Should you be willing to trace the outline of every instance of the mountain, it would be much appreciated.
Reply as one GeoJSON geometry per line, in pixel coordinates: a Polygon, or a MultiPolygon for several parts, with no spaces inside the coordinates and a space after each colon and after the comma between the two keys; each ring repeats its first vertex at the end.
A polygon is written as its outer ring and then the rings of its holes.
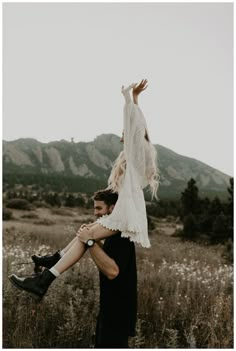
{"type": "MultiPolygon", "coordinates": [[[[120,142],[118,136],[110,134],[102,134],[91,142],[69,142],[65,140],[42,143],[34,139],[20,139],[12,141],[3,141],[3,172],[4,184],[11,180],[11,176],[18,176],[20,180],[24,179],[33,179],[34,183],[39,178],[44,177],[48,179],[56,176],[57,180],[69,178],[73,184],[79,181],[84,184],[84,191],[93,191],[97,187],[105,186],[113,163],[123,146],[120,142]],[[88,190],[88,186],[94,188],[88,190]]],[[[177,153],[160,145],[155,145],[158,153],[158,163],[161,179],[161,183],[158,194],[160,198],[174,198],[179,197],[191,177],[195,179],[200,192],[200,196],[208,196],[211,198],[217,195],[223,199],[227,199],[227,188],[229,184],[229,176],[197,160],[177,154],[177,153]]]]}

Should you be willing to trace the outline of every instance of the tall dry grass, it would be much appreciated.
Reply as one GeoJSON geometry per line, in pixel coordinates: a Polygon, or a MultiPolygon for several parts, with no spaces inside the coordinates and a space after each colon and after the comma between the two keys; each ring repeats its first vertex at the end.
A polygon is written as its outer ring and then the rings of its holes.
{"type": "MultiPolygon", "coordinates": [[[[150,234],[152,249],[137,248],[138,284],[138,310],[137,335],[130,339],[130,347],[135,348],[233,348],[233,268],[222,260],[222,246],[207,247],[188,242],[181,242],[179,238],[169,236],[158,230],[158,222],[157,228],[150,234]]],[[[30,256],[34,253],[46,254],[63,247],[74,237],[74,233],[81,223],[91,220],[91,213],[72,213],[53,213],[48,210],[39,209],[35,211],[43,224],[34,224],[35,219],[22,218],[19,211],[14,213],[15,221],[4,222],[3,251],[3,348],[93,348],[95,326],[99,303],[99,282],[97,269],[88,252],[82,260],[53,283],[42,303],[36,303],[25,293],[17,290],[8,282],[7,276],[14,272],[20,275],[31,274],[33,266],[30,262],[30,256]],[[56,224],[50,224],[49,219],[56,224]]]]}

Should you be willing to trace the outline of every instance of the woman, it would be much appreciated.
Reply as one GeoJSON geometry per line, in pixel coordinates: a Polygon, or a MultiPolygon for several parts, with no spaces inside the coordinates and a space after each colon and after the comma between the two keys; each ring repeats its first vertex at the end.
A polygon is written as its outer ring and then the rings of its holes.
{"type": "MultiPolygon", "coordinates": [[[[153,195],[155,198],[159,183],[156,165],[156,151],[150,140],[145,119],[141,110],[138,105],[138,95],[147,88],[147,80],[143,80],[136,88],[136,84],[132,84],[126,89],[122,88],[122,92],[125,98],[126,103],[124,109],[124,149],[117,158],[108,181],[110,189],[119,194],[119,198],[113,211],[110,215],[97,220],[97,224],[89,229],[91,238],[100,238],[99,234],[104,232],[104,227],[110,230],[117,230],[121,231],[123,237],[127,237],[132,241],[138,243],[144,247],[150,247],[148,236],[147,218],[143,190],[149,184],[153,195]],[[129,91],[133,88],[134,103],[131,101],[129,91]]],[[[83,237],[83,231],[78,237],[83,237]]]]}
{"type": "Polygon", "coordinates": [[[147,220],[143,189],[149,184],[153,195],[156,197],[159,181],[156,165],[156,151],[150,140],[145,119],[138,105],[138,95],[147,88],[147,80],[142,80],[139,85],[133,84],[126,88],[122,87],[122,92],[125,98],[124,115],[124,130],[123,135],[124,149],[120,154],[114,164],[108,182],[108,188],[119,194],[118,200],[111,214],[102,217],[92,224],[83,226],[69,245],[63,251],[63,255],[54,266],[35,277],[24,278],[20,278],[13,274],[9,278],[12,283],[18,288],[28,291],[33,297],[39,300],[42,299],[53,280],[73,265],[82,257],[90,242],[101,240],[121,231],[123,237],[127,237],[132,241],[136,242],[144,247],[150,247],[148,236],[147,220]],[[133,89],[133,102],[131,101],[130,94],[130,89],[133,89]]]}

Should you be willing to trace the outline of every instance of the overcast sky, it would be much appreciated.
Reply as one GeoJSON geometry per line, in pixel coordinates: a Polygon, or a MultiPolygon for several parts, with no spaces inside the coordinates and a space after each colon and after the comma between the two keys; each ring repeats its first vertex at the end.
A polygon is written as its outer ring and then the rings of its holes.
{"type": "Polygon", "coordinates": [[[233,3],[4,3],[3,8],[3,139],[8,140],[30,137],[45,142],[63,139],[70,140],[73,136],[75,141],[90,141],[102,133],[122,134],[123,98],[120,92],[121,84],[127,85],[146,77],[150,85],[140,98],[140,105],[146,117],[151,137],[152,143],[162,145],[180,154],[194,158],[228,174],[233,176],[233,3]]]}

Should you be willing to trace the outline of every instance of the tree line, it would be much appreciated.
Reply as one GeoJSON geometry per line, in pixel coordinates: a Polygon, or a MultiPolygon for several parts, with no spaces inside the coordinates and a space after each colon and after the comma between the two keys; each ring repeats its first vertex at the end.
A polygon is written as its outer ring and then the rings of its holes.
{"type": "Polygon", "coordinates": [[[48,207],[44,205],[47,205],[54,207],[86,207],[91,208],[91,202],[87,197],[82,195],[78,193],[66,193],[68,192],[59,193],[51,191],[37,191],[30,189],[32,190],[19,190],[21,191],[10,190],[6,192],[5,197],[6,207],[18,208],[19,209],[24,209],[23,207],[28,203],[35,205],[37,207],[48,207]],[[18,200],[24,200],[22,201],[18,200]]]}
{"type": "MultiPolygon", "coordinates": [[[[148,216],[164,218],[168,216],[179,217],[184,226],[183,231],[180,233],[184,238],[193,240],[199,238],[207,237],[212,243],[225,242],[229,240],[233,241],[233,178],[230,178],[228,189],[228,202],[223,202],[216,196],[212,201],[208,197],[202,198],[199,197],[199,190],[195,181],[192,177],[187,184],[186,188],[181,194],[179,200],[154,200],[151,202],[147,202],[147,212],[148,216]]],[[[38,207],[46,205],[53,207],[80,207],[93,208],[93,203],[92,196],[83,194],[76,192],[60,192],[49,190],[50,186],[46,189],[36,185],[23,187],[19,190],[13,189],[9,190],[5,189],[4,198],[7,207],[11,208],[27,209],[29,203],[38,207]]]]}

